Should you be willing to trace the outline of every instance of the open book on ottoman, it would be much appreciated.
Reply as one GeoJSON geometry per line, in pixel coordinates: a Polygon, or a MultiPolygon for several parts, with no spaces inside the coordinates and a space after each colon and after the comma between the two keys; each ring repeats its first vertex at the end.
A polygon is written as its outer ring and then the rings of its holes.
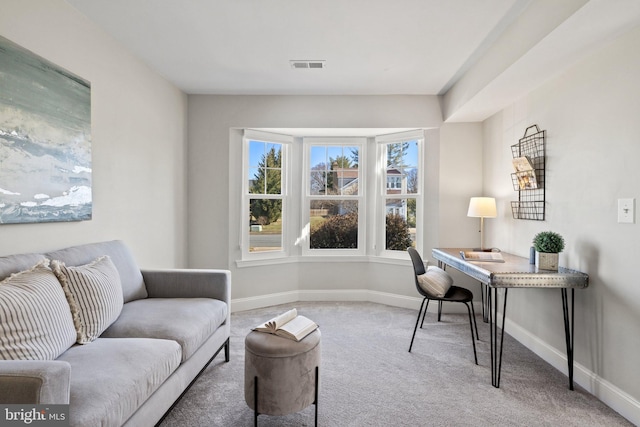
{"type": "Polygon", "coordinates": [[[313,321],[304,316],[297,314],[297,310],[294,308],[253,329],[255,331],[264,332],[280,336],[297,341],[299,341],[318,328],[318,325],[313,321]]]}

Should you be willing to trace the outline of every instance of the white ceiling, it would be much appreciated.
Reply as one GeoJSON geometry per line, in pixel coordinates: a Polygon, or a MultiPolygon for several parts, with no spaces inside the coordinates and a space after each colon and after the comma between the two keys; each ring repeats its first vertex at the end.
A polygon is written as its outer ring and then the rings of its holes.
{"type": "Polygon", "coordinates": [[[70,4],[97,24],[158,73],[189,94],[366,95],[402,94],[444,95],[462,79],[479,72],[478,64],[508,36],[527,32],[536,43],[521,43],[510,39],[511,59],[474,83],[450,102],[454,105],[444,116],[456,121],[482,120],[531,88],[607,40],[640,24],[640,0],[259,0],[66,0],[70,4]],[[289,60],[325,60],[327,68],[304,70],[291,68],[289,60]],[[549,67],[532,76],[524,65],[535,56],[539,64],[540,55],[553,59],[546,62],[549,67]],[[545,25],[546,16],[535,16],[536,10],[564,16],[557,25],[545,25]],[[492,90],[499,95],[500,103],[492,99],[492,90]],[[505,86],[518,88],[505,95],[505,86]],[[522,31],[514,33],[515,25],[520,25],[522,31]]]}

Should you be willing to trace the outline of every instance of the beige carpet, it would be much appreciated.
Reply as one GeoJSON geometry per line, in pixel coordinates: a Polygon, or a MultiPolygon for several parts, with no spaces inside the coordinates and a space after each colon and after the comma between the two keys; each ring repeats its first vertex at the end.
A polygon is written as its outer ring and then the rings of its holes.
{"type": "MultiPolygon", "coordinates": [[[[478,365],[474,364],[467,315],[444,314],[441,323],[436,322],[436,314],[428,313],[422,330],[418,329],[412,352],[407,352],[418,311],[370,303],[330,302],[301,302],[232,314],[231,361],[224,364],[222,355],[218,356],[162,423],[162,427],[209,426],[253,426],[253,413],[244,402],[244,338],[252,327],[292,307],[319,323],[322,333],[322,364],[320,368],[319,426],[570,426],[628,426],[632,425],[597,399],[579,387],[570,392],[566,377],[506,334],[500,389],[491,386],[489,335],[488,325],[478,316],[480,339],[478,346],[478,365]]],[[[281,417],[260,415],[259,426],[314,426],[314,410],[312,406],[299,413],[281,417]]]]}

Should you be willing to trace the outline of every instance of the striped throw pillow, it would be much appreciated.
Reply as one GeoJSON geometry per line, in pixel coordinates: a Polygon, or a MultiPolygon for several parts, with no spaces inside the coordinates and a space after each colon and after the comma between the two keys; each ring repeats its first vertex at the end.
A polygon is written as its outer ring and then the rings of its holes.
{"type": "Polygon", "coordinates": [[[48,267],[48,260],[43,260],[28,270],[16,273],[0,282],[0,360],[53,360],[73,345],[77,339],[70,309],[60,284],[56,277],[48,267]]]}
{"type": "Polygon", "coordinates": [[[51,264],[54,272],[60,281],[68,300],[77,332],[77,343],[82,344],[87,344],[99,337],[101,333],[117,319],[123,307],[123,293],[119,273],[109,256],[102,256],[88,264],[80,266],[67,266],[61,261],[53,260],[51,264]]]}
{"type": "Polygon", "coordinates": [[[444,297],[449,289],[453,285],[453,280],[449,274],[441,268],[433,266],[429,266],[427,270],[424,274],[418,276],[418,282],[421,288],[426,292],[436,297],[444,297]]]}

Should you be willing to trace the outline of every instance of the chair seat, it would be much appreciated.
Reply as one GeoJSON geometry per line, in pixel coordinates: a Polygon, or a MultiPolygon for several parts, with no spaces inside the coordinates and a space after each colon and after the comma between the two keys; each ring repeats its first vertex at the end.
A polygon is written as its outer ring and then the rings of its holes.
{"type": "Polygon", "coordinates": [[[473,295],[471,291],[467,289],[456,286],[451,286],[447,292],[444,297],[440,298],[430,297],[432,299],[437,300],[457,302],[469,302],[473,300],[473,295]]]}

